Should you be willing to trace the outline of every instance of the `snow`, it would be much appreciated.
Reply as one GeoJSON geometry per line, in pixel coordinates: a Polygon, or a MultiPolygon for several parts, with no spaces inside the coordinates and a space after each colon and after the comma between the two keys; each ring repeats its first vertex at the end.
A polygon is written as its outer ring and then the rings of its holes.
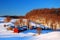
{"type": "MultiPolygon", "coordinates": [[[[12,31],[0,31],[0,37],[3,40],[2,38],[6,39],[6,40],[10,38],[14,38],[17,39],[20,38],[21,40],[60,40],[60,31],[52,31],[52,32],[47,32],[46,34],[45,32],[43,31],[39,36],[32,36],[37,33],[36,32],[33,32],[34,30],[32,30],[32,33],[31,30],[28,30],[24,32],[21,32],[21,33],[13,33],[12,31]],[[28,32],[29,31],[29,32],[28,32]],[[43,32],[44,32],[44,33],[43,32]]],[[[13,39],[10,39],[13,40],[13,39]]],[[[36,31],[36,30],[35,30],[36,31]]]]}
{"type": "Polygon", "coordinates": [[[60,40],[60,32],[55,31],[55,32],[48,33],[46,34],[42,34],[38,36],[33,37],[30,39],[28,40],[60,40]]]}
{"type": "Polygon", "coordinates": [[[13,31],[9,31],[5,29],[3,26],[2,26],[0,24],[1,28],[0,29],[1,31],[0,31],[0,38],[1,40],[6,39],[7,40],[7,39],[10,39],[13,40],[14,38],[19,40],[19,37],[21,40],[60,40],[60,31],[51,31],[50,33],[48,30],[42,30],[42,33],[39,36],[32,36],[36,34],[36,30],[34,31],[34,30],[28,30],[20,33],[13,33],[13,31]],[[3,29],[1,30],[1,29],[3,29]],[[3,30],[3,31],[2,31],[3,30]]]}
{"type": "Polygon", "coordinates": [[[14,23],[17,22],[15,21],[20,19],[12,19],[11,19],[10,23],[11,22],[14,23]]]}
{"type": "Polygon", "coordinates": [[[12,31],[7,30],[4,26],[6,24],[7,25],[12,23],[0,23],[0,31],[1,29],[0,34],[0,38],[11,37],[20,37],[29,36],[30,34],[30,36],[35,33],[26,33],[28,34],[22,33],[18,33],[20,34],[16,33],[12,33],[14,32],[12,31]]]}
{"type": "Polygon", "coordinates": [[[39,36],[36,35],[36,36],[32,36],[36,34],[36,30],[28,30],[20,33],[13,33],[13,31],[8,31],[8,30],[4,29],[4,27],[0,25],[1,27],[0,28],[1,31],[0,31],[0,38],[1,40],[4,40],[2,39],[3,38],[5,39],[6,38],[6,40],[8,39],[11,38],[11,40],[12,40],[12,38],[15,38],[15,39],[20,38],[21,40],[60,40],[60,31],[52,31],[50,30],[49,32],[48,30],[42,30],[41,34],[39,36]],[[2,29],[2,30],[1,29],[2,29]],[[3,31],[2,31],[3,30],[3,31]],[[51,32],[50,31],[51,31],[51,32]]]}
{"type": "Polygon", "coordinates": [[[15,33],[6,31],[7,32],[0,32],[0,38],[6,38],[7,39],[12,38],[16,38],[14,37],[19,38],[22,40],[60,40],[60,31],[53,31],[48,33],[42,34],[41,32],[41,34],[37,36],[32,36],[37,33],[29,32],[25,33],[23,32],[19,33],[15,33]]]}
{"type": "Polygon", "coordinates": [[[5,19],[5,17],[0,17],[0,21],[5,19]]]}
{"type": "MultiPolygon", "coordinates": [[[[60,40],[60,31],[56,31],[48,30],[42,30],[40,35],[36,35],[36,30],[27,30],[23,32],[19,33],[13,33],[13,31],[11,31],[7,30],[4,26],[5,24],[8,25],[14,25],[10,22],[8,23],[0,23],[0,40],[60,40]],[[37,36],[32,36],[35,35],[37,36]]],[[[36,25],[34,23],[31,24],[36,25]]]]}
{"type": "Polygon", "coordinates": [[[3,23],[5,18],[6,17],[0,17],[0,23],[3,23]]]}
{"type": "Polygon", "coordinates": [[[6,31],[4,32],[0,32],[0,38],[4,38],[15,37],[22,37],[31,36],[35,33],[15,33],[8,31],[10,32],[6,31]]]}

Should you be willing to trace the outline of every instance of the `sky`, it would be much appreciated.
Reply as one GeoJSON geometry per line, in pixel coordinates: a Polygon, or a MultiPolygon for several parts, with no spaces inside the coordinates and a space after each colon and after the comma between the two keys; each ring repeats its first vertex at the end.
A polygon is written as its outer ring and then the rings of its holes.
{"type": "Polygon", "coordinates": [[[20,16],[24,16],[25,15],[32,10],[35,9],[48,8],[60,8],[60,0],[0,0],[0,16],[7,15],[11,15],[15,16],[13,15],[20,16]]]}

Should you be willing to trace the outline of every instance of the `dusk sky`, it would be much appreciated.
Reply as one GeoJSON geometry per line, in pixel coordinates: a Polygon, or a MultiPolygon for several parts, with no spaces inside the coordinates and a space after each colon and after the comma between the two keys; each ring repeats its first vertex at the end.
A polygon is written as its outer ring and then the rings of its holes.
{"type": "Polygon", "coordinates": [[[28,12],[34,9],[49,8],[60,8],[60,0],[0,0],[0,16],[5,15],[15,15],[22,16],[26,14],[28,12]]]}

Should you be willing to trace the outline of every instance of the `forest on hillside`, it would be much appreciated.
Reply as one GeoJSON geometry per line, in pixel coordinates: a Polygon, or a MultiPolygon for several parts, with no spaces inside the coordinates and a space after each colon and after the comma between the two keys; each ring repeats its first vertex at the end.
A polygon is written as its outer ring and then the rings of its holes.
{"type": "Polygon", "coordinates": [[[35,9],[31,11],[26,14],[26,18],[30,19],[31,20],[36,22],[36,21],[45,25],[49,25],[48,26],[55,24],[55,26],[56,26],[60,25],[60,8],[54,8],[48,9],[50,8],[46,8],[42,9],[35,9]]]}

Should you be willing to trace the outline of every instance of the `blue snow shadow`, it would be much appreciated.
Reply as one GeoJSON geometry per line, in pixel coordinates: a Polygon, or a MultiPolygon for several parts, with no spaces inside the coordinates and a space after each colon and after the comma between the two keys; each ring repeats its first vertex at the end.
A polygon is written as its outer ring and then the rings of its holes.
{"type": "MultiPolygon", "coordinates": [[[[0,40],[28,40],[33,37],[35,36],[27,36],[25,37],[16,37],[4,38],[0,38],[0,40]]],[[[36,33],[36,30],[27,30],[21,33],[26,33],[24,34],[29,33],[36,33]]],[[[52,30],[42,30],[41,33],[42,34],[48,33],[54,31],[52,30]]]]}

